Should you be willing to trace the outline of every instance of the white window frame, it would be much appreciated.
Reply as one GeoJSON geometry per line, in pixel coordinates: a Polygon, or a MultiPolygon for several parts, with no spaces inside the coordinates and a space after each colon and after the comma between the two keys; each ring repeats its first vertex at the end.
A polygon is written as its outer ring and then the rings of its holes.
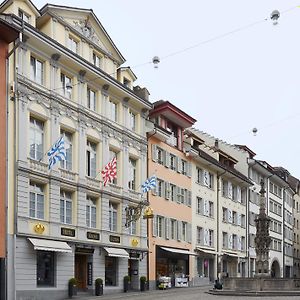
{"type": "Polygon", "coordinates": [[[44,80],[44,63],[40,60],[33,56],[31,56],[30,59],[30,78],[37,83],[41,85],[43,84],[44,80]]]}
{"type": "Polygon", "coordinates": [[[86,172],[87,176],[89,176],[95,178],[97,174],[97,144],[87,140],[86,160],[86,172]]]}
{"type": "Polygon", "coordinates": [[[60,79],[61,85],[62,87],[61,94],[65,97],[69,99],[71,99],[71,97],[72,93],[67,90],[67,86],[69,83],[72,87],[72,81],[71,77],[67,76],[65,73],[61,72],[60,79]]]}
{"type": "Polygon", "coordinates": [[[118,230],[118,205],[117,203],[109,202],[109,230],[113,232],[117,232],[118,230]]]}
{"type": "Polygon", "coordinates": [[[30,154],[29,152],[30,158],[37,160],[42,160],[44,156],[44,122],[37,119],[33,117],[30,117],[30,154]],[[42,141],[38,141],[39,135],[42,141]],[[38,150],[39,146],[42,149],[38,150]]]}
{"type": "Polygon", "coordinates": [[[69,192],[62,190],[60,192],[60,222],[66,224],[72,224],[73,214],[73,205],[72,194],[69,192]]]}
{"type": "Polygon", "coordinates": [[[137,173],[138,161],[135,159],[131,157],[129,157],[129,173],[128,188],[132,190],[136,190],[137,186],[137,173]]]}
{"type": "Polygon", "coordinates": [[[96,228],[97,226],[97,210],[96,199],[93,198],[89,196],[87,196],[86,213],[86,226],[90,228],[96,228]]]}
{"type": "Polygon", "coordinates": [[[97,96],[96,91],[95,91],[89,87],[87,87],[87,107],[91,110],[95,112],[96,112],[96,110],[97,96]]]}
{"type": "Polygon", "coordinates": [[[72,35],[69,35],[68,38],[67,45],[68,49],[69,49],[75,53],[78,53],[79,43],[72,35]]]}
{"type": "Polygon", "coordinates": [[[129,126],[130,130],[135,131],[136,131],[137,127],[137,116],[133,111],[129,111],[129,126]]]}
{"type": "Polygon", "coordinates": [[[109,119],[115,122],[118,122],[118,104],[115,102],[111,100],[109,100],[109,119]]]}
{"type": "Polygon", "coordinates": [[[73,164],[73,134],[63,129],[61,129],[61,135],[64,139],[64,141],[66,152],[66,159],[61,161],[60,163],[60,167],[67,170],[72,170],[73,164]]]}
{"type": "Polygon", "coordinates": [[[44,187],[41,185],[36,183],[30,182],[30,193],[29,202],[30,200],[29,207],[29,216],[32,218],[43,220],[45,219],[45,202],[44,187]],[[40,209],[41,204],[42,205],[42,209],[40,209]],[[40,203],[40,200],[42,200],[42,203],[40,203]]]}

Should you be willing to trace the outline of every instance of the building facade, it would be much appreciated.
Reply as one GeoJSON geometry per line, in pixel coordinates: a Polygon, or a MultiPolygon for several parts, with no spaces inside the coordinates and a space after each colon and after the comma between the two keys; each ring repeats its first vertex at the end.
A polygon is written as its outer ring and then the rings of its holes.
{"type": "Polygon", "coordinates": [[[125,62],[123,57],[95,15],[92,10],[46,4],[39,11],[31,1],[4,1],[0,7],[0,13],[12,14],[11,23],[22,30],[22,39],[9,61],[10,66],[9,81],[14,94],[9,104],[9,116],[8,176],[9,180],[8,269],[8,300],[35,297],[39,299],[66,299],[69,279],[75,277],[78,289],[89,294],[93,292],[95,278],[103,278],[105,294],[123,290],[123,277],[128,274],[131,278],[131,288],[139,289],[139,277],[147,274],[147,252],[146,221],[140,218],[126,227],[126,209],[136,208],[143,199],[140,190],[141,183],[146,179],[147,145],[145,121],[152,105],[148,100],[149,95],[146,89],[132,86],[136,77],[130,68],[120,66],[125,62]],[[49,170],[46,152],[61,136],[65,139],[66,159],[49,170]],[[100,172],[115,156],[117,161],[117,176],[111,184],[104,186],[100,172]]]}
{"type": "Polygon", "coordinates": [[[6,262],[7,253],[6,242],[7,220],[7,183],[8,185],[7,176],[7,142],[8,138],[7,133],[7,102],[9,90],[8,89],[8,84],[6,80],[7,76],[7,61],[9,54],[9,44],[16,40],[19,35],[19,31],[13,27],[7,21],[0,19],[0,75],[3,80],[1,81],[0,96],[0,126],[2,141],[0,148],[0,299],[2,300],[6,299],[6,268],[7,260],[6,262]]]}
{"type": "Polygon", "coordinates": [[[156,175],[157,179],[157,185],[156,189],[149,193],[149,201],[154,213],[154,217],[149,223],[148,238],[149,236],[149,282],[151,288],[162,287],[187,286],[193,277],[192,258],[193,254],[192,243],[192,216],[191,175],[191,164],[189,156],[185,154],[183,141],[184,137],[183,130],[193,125],[195,120],[169,102],[163,100],[154,103],[154,107],[149,116],[155,126],[152,132],[148,133],[148,176],[156,175]]]}

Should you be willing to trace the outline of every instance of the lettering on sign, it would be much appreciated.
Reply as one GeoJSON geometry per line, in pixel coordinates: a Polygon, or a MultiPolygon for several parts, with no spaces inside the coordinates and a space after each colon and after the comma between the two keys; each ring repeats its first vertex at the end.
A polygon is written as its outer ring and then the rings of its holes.
{"type": "Polygon", "coordinates": [[[94,249],[92,248],[88,248],[76,247],[75,252],[75,253],[86,254],[92,254],[94,253],[94,249]]]}
{"type": "Polygon", "coordinates": [[[109,237],[109,241],[113,243],[120,243],[120,238],[121,237],[117,236],[110,235],[109,237]]]}
{"type": "Polygon", "coordinates": [[[100,234],[98,233],[91,232],[87,232],[87,239],[96,240],[100,240],[100,234]]]}
{"type": "Polygon", "coordinates": [[[75,237],[75,229],[65,228],[62,227],[61,230],[61,235],[65,236],[74,237],[75,237]]]}
{"type": "Polygon", "coordinates": [[[87,285],[91,286],[93,282],[93,266],[92,262],[88,262],[87,267],[87,285]]]}

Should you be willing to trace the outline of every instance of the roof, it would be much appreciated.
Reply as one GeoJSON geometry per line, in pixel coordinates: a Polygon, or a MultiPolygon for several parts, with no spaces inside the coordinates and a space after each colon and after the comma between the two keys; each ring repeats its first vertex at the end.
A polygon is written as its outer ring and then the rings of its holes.
{"type": "Polygon", "coordinates": [[[122,64],[123,63],[126,61],[125,59],[119,50],[114,43],[98,18],[92,9],[81,8],[68,6],[57,5],[51,4],[46,4],[40,9],[41,15],[45,15],[51,8],[59,9],[64,11],[68,10],[82,12],[90,15],[93,17],[97,24],[103,32],[105,36],[111,44],[114,49],[119,56],[121,61],[120,63],[122,64]]]}
{"type": "MultiPolygon", "coordinates": [[[[3,19],[0,18],[0,39],[5,41],[6,43],[10,43],[14,41],[18,38],[19,34],[20,31],[16,28],[12,26],[12,25],[8,23],[3,19]]],[[[9,17],[8,15],[7,17],[9,17]]]]}
{"type": "Polygon", "coordinates": [[[239,148],[244,150],[249,153],[249,154],[252,159],[255,155],[256,157],[256,153],[249,148],[249,147],[245,145],[241,145],[235,144],[235,146],[239,148]]]}
{"type": "MultiPolygon", "coordinates": [[[[35,6],[31,0],[23,0],[23,2],[27,2],[28,4],[34,12],[35,12],[36,16],[40,16],[40,12],[36,6],[35,6]]],[[[11,5],[14,0],[7,0],[3,1],[0,5],[0,11],[3,11],[4,10],[11,5]]]]}

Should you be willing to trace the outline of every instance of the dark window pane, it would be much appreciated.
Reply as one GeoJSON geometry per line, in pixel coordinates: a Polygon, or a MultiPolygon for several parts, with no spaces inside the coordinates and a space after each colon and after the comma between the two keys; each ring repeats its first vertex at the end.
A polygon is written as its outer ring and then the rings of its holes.
{"type": "Polygon", "coordinates": [[[37,286],[54,286],[54,252],[41,251],[37,251],[37,286]]]}

